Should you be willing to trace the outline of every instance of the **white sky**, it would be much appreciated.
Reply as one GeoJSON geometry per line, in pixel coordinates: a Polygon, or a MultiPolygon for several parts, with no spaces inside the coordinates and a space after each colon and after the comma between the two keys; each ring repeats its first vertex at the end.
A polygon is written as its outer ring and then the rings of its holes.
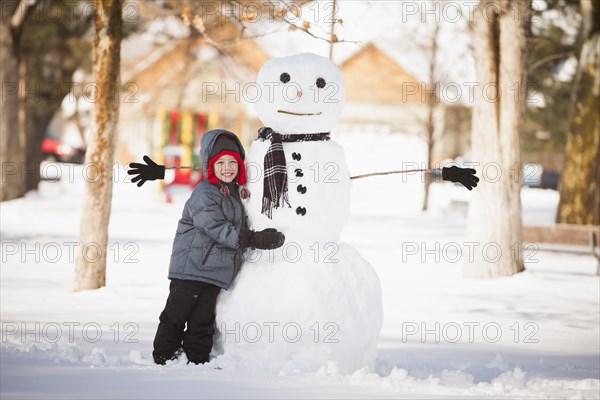
{"type": "MultiPolygon", "coordinates": [[[[336,23],[336,33],[339,39],[360,43],[339,43],[334,46],[334,61],[339,64],[369,42],[373,42],[389,56],[396,60],[401,66],[421,80],[426,80],[427,58],[415,44],[416,41],[426,42],[433,23],[438,19],[442,25],[440,49],[442,63],[439,67],[452,81],[475,80],[469,48],[469,39],[467,25],[469,7],[474,8],[477,1],[449,1],[441,3],[406,1],[365,1],[339,0],[336,17],[343,19],[343,27],[336,23]]],[[[288,32],[286,25],[281,27],[281,34],[269,35],[259,39],[259,43],[271,57],[280,57],[302,52],[311,52],[325,56],[329,55],[329,43],[315,39],[300,31],[288,32]]],[[[332,1],[318,1],[303,7],[301,18],[311,23],[311,32],[323,37],[329,37],[330,27],[328,20],[331,14],[332,1]]],[[[274,24],[267,24],[268,28],[273,29],[274,24]]]]}

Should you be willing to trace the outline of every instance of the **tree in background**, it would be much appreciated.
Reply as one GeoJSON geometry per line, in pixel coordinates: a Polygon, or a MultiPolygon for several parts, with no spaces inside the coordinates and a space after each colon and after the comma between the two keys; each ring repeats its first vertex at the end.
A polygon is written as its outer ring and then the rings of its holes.
{"type": "Polygon", "coordinates": [[[581,12],[583,19],[583,39],[579,62],[574,82],[571,110],[569,121],[565,167],[563,171],[560,192],[560,199],[557,222],[576,224],[600,224],[600,67],[600,6],[598,2],[581,0],[581,12]]]}
{"type": "Polygon", "coordinates": [[[73,72],[88,60],[89,46],[84,36],[91,26],[93,13],[82,14],[84,2],[76,3],[65,0],[39,0],[35,1],[9,0],[2,4],[2,29],[0,70],[3,88],[1,134],[2,187],[0,201],[21,197],[26,191],[37,189],[40,178],[39,169],[42,158],[41,145],[51,119],[60,108],[63,100],[71,90],[73,72]]]}
{"type": "MultiPolygon", "coordinates": [[[[469,111],[466,107],[460,111],[463,106],[453,101],[448,101],[442,88],[452,86],[455,82],[458,69],[455,60],[463,60],[469,56],[468,49],[453,47],[450,52],[443,40],[449,36],[468,34],[468,27],[467,18],[450,21],[430,12],[430,10],[444,10],[444,1],[433,0],[418,7],[413,17],[403,26],[407,33],[398,40],[398,46],[410,54],[416,51],[423,62],[421,66],[423,73],[419,78],[423,81],[422,90],[422,100],[424,104],[424,113],[415,112],[415,120],[419,122],[420,134],[427,147],[427,165],[432,169],[435,156],[434,150],[442,148],[450,153],[452,157],[463,156],[464,150],[458,140],[446,140],[463,132],[467,134],[460,122],[470,121],[469,111]],[[448,142],[453,142],[455,148],[449,149],[448,142]]],[[[422,205],[422,211],[427,210],[430,196],[430,187],[432,183],[442,178],[431,174],[424,174],[424,193],[422,205]]],[[[403,108],[402,113],[410,112],[403,108]]]]}
{"type": "Polygon", "coordinates": [[[24,160],[23,149],[25,138],[20,134],[18,117],[19,103],[19,47],[20,39],[29,6],[28,2],[16,0],[7,0],[1,4],[0,14],[0,78],[2,97],[0,103],[0,201],[11,200],[22,196],[25,192],[25,185],[21,175],[24,160]]]}
{"type": "Polygon", "coordinates": [[[502,1],[482,0],[474,11],[472,31],[476,74],[479,85],[475,97],[472,132],[472,149],[473,159],[481,163],[478,169],[483,178],[473,196],[469,206],[467,233],[468,241],[478,245],[465,262],[463,273],[465,277],[478,278],[493,278],[512,275],[524,270],[521,248],[521,206],[520,137],[524,121],[526,70],[526,41],[530,17],[531,1],[513,0],[502,1]]]}
{"type": "Polygon", "coordinates": [[[95,99],[93,135],[88,145],[85,162],[95,171],[95,175],[87,179],[80,233],[80,245],[81,253],[76,260],[75,291],[94,289],[104,286],[106,281],[106,259],[108,240],[108,228],[111,209],[114,155],[116,142],[116,130],[119,112],[120,70],[120,49],[122,37],[122,0],[95,0],[96,10],[94,44],[94,78],[98,92],[95,99]]]}
{"type": "Polygon", "coordinates": [[[26,97],[22,103],[24,120],[21,129],[25,129],[25,167],[28,172],[25,177],[25,191],[37,189],[40,179],[40,164],[43,157],[41,145],[50,123],[56,112],[60,110],[64,98],[71,92],[73,85],[73,74],[78,68],[91,69],[90,53],[91,43],[85,36],[91,27],[94,16],[92,12],[82,13],[82,8],[74,7],[74,3],[67,0],[38,0],[35,6],[30,8],[30,14],[24,27],[19,48],[22,74],[21,79],[27,88],[26,97]],[[57,17],[52,18],[51,12],[57,17]]]}
{"type": "Polygon", "coordinates": [[[568,127],[568,118],[565,118],[565,111],[570,108],[572,87],[574,75],[569,73],[570,66],[575,65],[580,43],[580,16],[578,0],[546,0],[543,8],[537,6],[532,17],[537,21],[532,24],[532,32],[528,42],[529,63],[527,71],[528,87],[538,95],[529,98],[526,110],[526,119],[522,139],[523,158],[541,164],[546,168],[557,170],[562,168],[568,127]]]}
{"type": "MultiPolygon", "coordinates": [[[[423,49],[427,55],[428,65],[428,78],[427,87],[434,88],[436,84],[440,80],[439,63],[439,40],[440,24],[436,21],[433,25],[432,31],[428,39],[428,42],[423,49]]],[[[435,117],[436,109],[439,100],[436,95],[427,94],[427,116],[424,122],[424,134],[427,147],[427,165],[432,169],[433,159],[433,152],[435,144],[435,135],[436,128],[435,117]]],[[[429,191],[431,184],[433,180],[431,174],[425,174],[424,178],[424,197],[422,207],[423,212],[428,209],[429,191]]]]}

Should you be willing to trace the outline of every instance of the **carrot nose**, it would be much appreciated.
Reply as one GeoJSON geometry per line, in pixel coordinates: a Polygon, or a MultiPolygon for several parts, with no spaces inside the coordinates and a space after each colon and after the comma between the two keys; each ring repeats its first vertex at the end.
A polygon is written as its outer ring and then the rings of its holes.
{"type": "Polygon", "coordinates": [[[297,93],[297,97],[302,97],[302,91],[298,91],[297,93]]]}

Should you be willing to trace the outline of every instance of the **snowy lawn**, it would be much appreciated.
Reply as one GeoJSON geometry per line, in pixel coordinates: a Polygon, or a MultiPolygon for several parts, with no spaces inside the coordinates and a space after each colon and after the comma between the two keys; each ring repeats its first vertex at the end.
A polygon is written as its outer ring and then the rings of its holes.
{"type": "MultiPolygon", "coordinates": [[[[351,218],[343,233],[343,240],[356,248],[377,269],[383,288],[384,321],[374,371],[358,371],[351,375],[338,374],[334,365],[325,365],[316,374],[270,373],[214,359],[208,365],[190,366],[183,359],[161,368],[151,361],[152,340],[168,291],[167,271],[172,240],[185,198],[166,205],[153,182],[139,188],[125,182],[124,169],[117,174],[109,235],[109,258],[106,288],[73,294],[74,255],[82,250],[77,245],[83,188],[81,167],[60,166],[61,182],[43,182],[39,191],[1,205],[2,264],[1,271],[1,399],[22,398],[446,398],[600,398],[599,278],[595,275],[596,262],[592,257],[547,253],[526,253],[527,271],[516,276],[494,280],[462,280],[460,262],[469,256],[465,243],[465,205],[470,192],[450,184],[433,184],[429,212],[421,213],[422,190],[420,176],[389,176],[357,180],[353,186],[351,218]]],[[[339,140],[345,147],[350,171],[355,174],[399,168],[398,160],[421,163],[423,147],[406,137],[363,138],[350,136],[339,140]],[[402,149],[385,157],[377,157],[377,149],[402,149]]],[[[558,199],[555,191],[523,189],[523,221],[532,224],[552,224],[558,199]]]]}

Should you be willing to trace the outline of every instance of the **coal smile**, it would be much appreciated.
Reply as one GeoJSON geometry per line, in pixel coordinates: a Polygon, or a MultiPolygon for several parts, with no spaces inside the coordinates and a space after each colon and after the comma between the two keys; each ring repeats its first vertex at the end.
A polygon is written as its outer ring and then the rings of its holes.
{"type": "Polygon", "coordinates": [[[321,112],[315,113],[298,113],[281,110],[277,110],[277,112],[282,113],[293,115],[302,116],[314,116],[323,114],[321,112]]]}

